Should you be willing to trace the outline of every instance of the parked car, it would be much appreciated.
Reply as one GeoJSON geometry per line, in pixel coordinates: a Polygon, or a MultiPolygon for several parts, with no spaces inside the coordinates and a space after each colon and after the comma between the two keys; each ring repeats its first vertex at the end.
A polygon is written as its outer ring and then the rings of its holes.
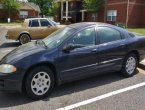
{"type": "Polygon", "coordinates": [[[46,18],[31,18],[29,19],[25,19],[23,25],[22,23],[22,27],[13,28],[8,30],[6,38],[8,39],[19,40],[20,43],[23,44],[30,42],[32,40],[42,39],[46,37],[55,31],[61,28],[65,27],[65,25],[60,25],[60,24],[46,18]]]}
{"type": "Polygon", "coordinates": [[[117,71],[121,71],[121,75],[122,74],[127,77],[130,77],[134,75],[138,64],[141,60],[145,58],[145,37],[141,36],[137,36],[119,27],[107,24],[99,23],[80,23],[76,24],[70,25],[58,30],[43,40],[39,40],[35,42],[31,42],[23,45],[17,48],[4,57],[0,62],[0,90],[18,91],[22,92],[25,91],[28,96],[33,99],[41,99],[47,97],[52,91],[55,83],[59,85],[63,83],[69,82],[80,79],[101,74],[105,72],[117,71]]]}

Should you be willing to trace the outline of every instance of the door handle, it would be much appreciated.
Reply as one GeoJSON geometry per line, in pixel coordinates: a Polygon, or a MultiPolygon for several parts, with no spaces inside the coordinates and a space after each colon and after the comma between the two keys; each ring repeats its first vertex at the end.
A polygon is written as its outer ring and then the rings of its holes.
{"type": "Polygon", "coordinates": [[[93,49],[92,52],[95,53],[97,52],[97,49],[93,49]]]}

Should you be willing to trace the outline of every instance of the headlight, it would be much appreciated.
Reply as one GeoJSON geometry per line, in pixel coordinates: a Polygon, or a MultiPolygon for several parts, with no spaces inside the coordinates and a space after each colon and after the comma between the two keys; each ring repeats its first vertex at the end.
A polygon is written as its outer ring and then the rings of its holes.
{"type": "Polygon", "coordinates": [[[3,64],[1,65],[0,66],[0,73],[12,73],[17,71],[15,70],[17,70],[15,66],[7,64],[3,64]]]}

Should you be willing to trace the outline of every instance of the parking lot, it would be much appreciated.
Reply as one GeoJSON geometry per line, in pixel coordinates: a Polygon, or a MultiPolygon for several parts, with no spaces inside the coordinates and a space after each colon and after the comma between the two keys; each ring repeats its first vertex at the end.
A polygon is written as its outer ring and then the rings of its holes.
{"type": "MultiPolygon", "coordinates": [[[[37,101],[33,101],[28,98],[23,94],[15,93],[8,93],[0,92],[0,109],[3,110],[56,110],[54,109],[63,110],[67,110],[71,109],[80,110],[144,110],[145,98],[145,73],[143,65],[142,68],[138,68],[137,73],[136,75],[130,78],[125,78],[121,76],[119,72],[111,73],[107,73],[104,75],[102,75],[82,80],[62,85],[58,87],[55,87],[52,94],[47,98],[43,100],[37,101]]],[[[14,41],[8,40],[4,37],[7,31],[7,29],[3,27],[0,27],[0,59],[5,55],[18,46],[19,46],[19,43],[14,41]]]]}

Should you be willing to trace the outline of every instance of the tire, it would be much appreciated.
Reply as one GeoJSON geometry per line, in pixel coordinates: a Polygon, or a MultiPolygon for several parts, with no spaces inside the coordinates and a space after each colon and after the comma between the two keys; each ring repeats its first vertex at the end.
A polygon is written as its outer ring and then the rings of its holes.
{"type": "Polygon", "coordinates": [[[25,44],[31,41],[31,39],[29,35],[27,34],[21,34],[19,38],[19,41],[21,45],[24,44],[25,44]]]}
{"type": "Polygon", "coordinates": [[[138,63],[136,62],[138,62],[137,58],[135,54],[131,53],[132,54],[127,55],[123,63],[122,69],[122,73],[125,77],[129,77],[133,76],[136,72],[137,65],[138,63]]]}
{"type": "Polygon", "coordinates": [[[46,98],[52,91],[54,86],[54,77],[53,73],[49,67],[45,66],[41,66],[37,67],[33,69],[29,72],[27,77],[26,78],[25,88],[27,96],[32,99],[34,100],[38,100],[46,98]]]}

